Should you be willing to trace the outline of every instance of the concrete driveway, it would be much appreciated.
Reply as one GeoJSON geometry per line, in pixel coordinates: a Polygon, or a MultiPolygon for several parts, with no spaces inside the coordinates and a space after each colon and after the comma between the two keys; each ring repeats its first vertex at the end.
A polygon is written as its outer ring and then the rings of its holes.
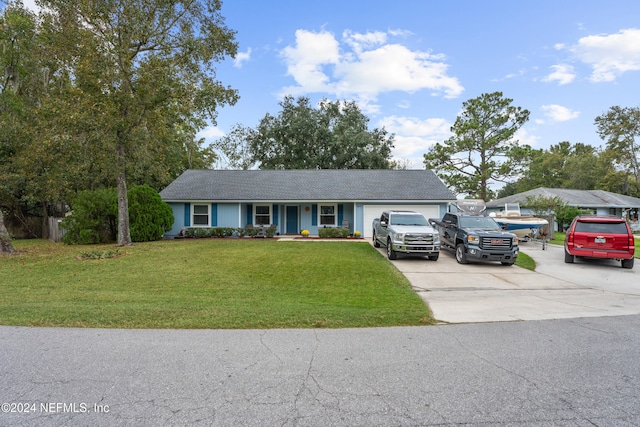
{"type": "MultiPolygon", "coordinates": [[[[536,261],[536,272],[515,266],[509,267],[496,263],[459,265],[451,252],[443,251],[436,263],[425,258],[402,257],[392,262],[409,280],[415,290],[428,304],[437,320],[444,323],[462,323],[554,319],[640,314],[640,264],[631,269],[621,269],[620,262],[609,260],[578,261],[574,264],[564,264],[562,246],[548,245],[544,251],[539,242],[524,242],[520,249],[536,261]]],[[[381,247],[380,252],[386,255],[381,247]]]]}

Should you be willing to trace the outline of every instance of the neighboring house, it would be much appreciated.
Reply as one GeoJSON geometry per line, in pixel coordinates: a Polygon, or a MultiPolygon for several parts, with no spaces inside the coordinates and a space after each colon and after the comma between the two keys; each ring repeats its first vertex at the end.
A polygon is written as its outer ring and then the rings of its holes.
{"type": "Polygon", "coordinates": [[[589,210],[598,215],[614,215],[628,219],[630,224],[634,230],[640,230],[640,224],[638,220],[638,216],[640,208],[640,198],[631,197],[602,190],[588,190],[558,189],[541,187],[532,190],[487,202],[487,211],[498,210],[503,207],[507,203],[519,203],[522,208],[526,208],[526,201],[527,197],[538,197],[540,196],[550,198],[558,197],[565,203],[570,206],[574,206],[581,209],[589,210]]]}
{"type": "Polygon", "coordinates": [[[277,234],[298,234],[304,229],[317,236],[319,227],[348,227],[351,233],[358,231],[365,237],[372,237],[372,221],[386,209],[404,209],[422,212],[427,217],[441,217],[446,211],[448,203],[455,200],[455,196],[431,170],[188,170],[160,192],[161,198],[172,207],[175,219],[174,226],[164,237],[175,237],[185,227],[238,227],[275,225],[277,234]]]}

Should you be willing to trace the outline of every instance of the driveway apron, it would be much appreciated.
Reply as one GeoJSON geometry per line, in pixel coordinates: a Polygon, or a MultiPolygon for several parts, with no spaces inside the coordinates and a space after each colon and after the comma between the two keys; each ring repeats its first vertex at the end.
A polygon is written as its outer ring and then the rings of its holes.
{"type": "MultiPolygon", "coordinates": [[[[607,260],[578,261],[574,264],[564,264],[563,246],[547,245],[545,250],[540,242],[526,242],[521,245],[521,251],[532,257],[536,263],[536,272],[515,266],[504,266],[498,263],[479,263],[462,265],[457,263],[453,254],[443,250],[437,262],[417,257],[402,257],[392,262],[409,280],[414,290],[426,301],[438,321],[444,323],[465,323],[574,318],[640,314],[640,273],[635,269],[621,269],[619,261],[607,260]]],[[[379,250],[384,254],[384,247],[379,250]]]]}

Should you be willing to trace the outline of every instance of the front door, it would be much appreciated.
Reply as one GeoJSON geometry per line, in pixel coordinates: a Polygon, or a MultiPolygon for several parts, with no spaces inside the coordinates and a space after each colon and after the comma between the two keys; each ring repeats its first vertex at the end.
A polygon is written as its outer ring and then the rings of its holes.
{"type": "Polygon", "coordinates": [[[298,206],[289,205],[291,206],[286,206],[286,234],[299,234],[298,225],[298,206]]]}

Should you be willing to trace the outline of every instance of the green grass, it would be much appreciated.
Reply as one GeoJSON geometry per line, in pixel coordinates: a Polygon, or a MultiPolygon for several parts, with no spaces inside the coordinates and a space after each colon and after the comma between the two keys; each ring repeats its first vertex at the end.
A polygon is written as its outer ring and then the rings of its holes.
{"type": "Polygon", "coordinates": [[[427,306],[411,288],[407,279],[379,253],[368,244],[348,242],[281,242],[273,240],[201,239],[147,243],[121,249],[117,257],[82,261],[82,253],[104,253],[114,246],[69,246],[42,241],[14,241],[19,255],[0,257],[0,325],[137,328],[219,328],[232,329],[255,328],[370,327],[431,324],[433,320],[427,306]]]}
{"type": "Polygon", "coordinates": [[[536,266],[535,262],[530,256],[525,253],[521,252],[519,252],[518,256],[516,259],[515,265],[524,268],[528,269],[532,271],[535,271],[535,266],[536,266]]]}

